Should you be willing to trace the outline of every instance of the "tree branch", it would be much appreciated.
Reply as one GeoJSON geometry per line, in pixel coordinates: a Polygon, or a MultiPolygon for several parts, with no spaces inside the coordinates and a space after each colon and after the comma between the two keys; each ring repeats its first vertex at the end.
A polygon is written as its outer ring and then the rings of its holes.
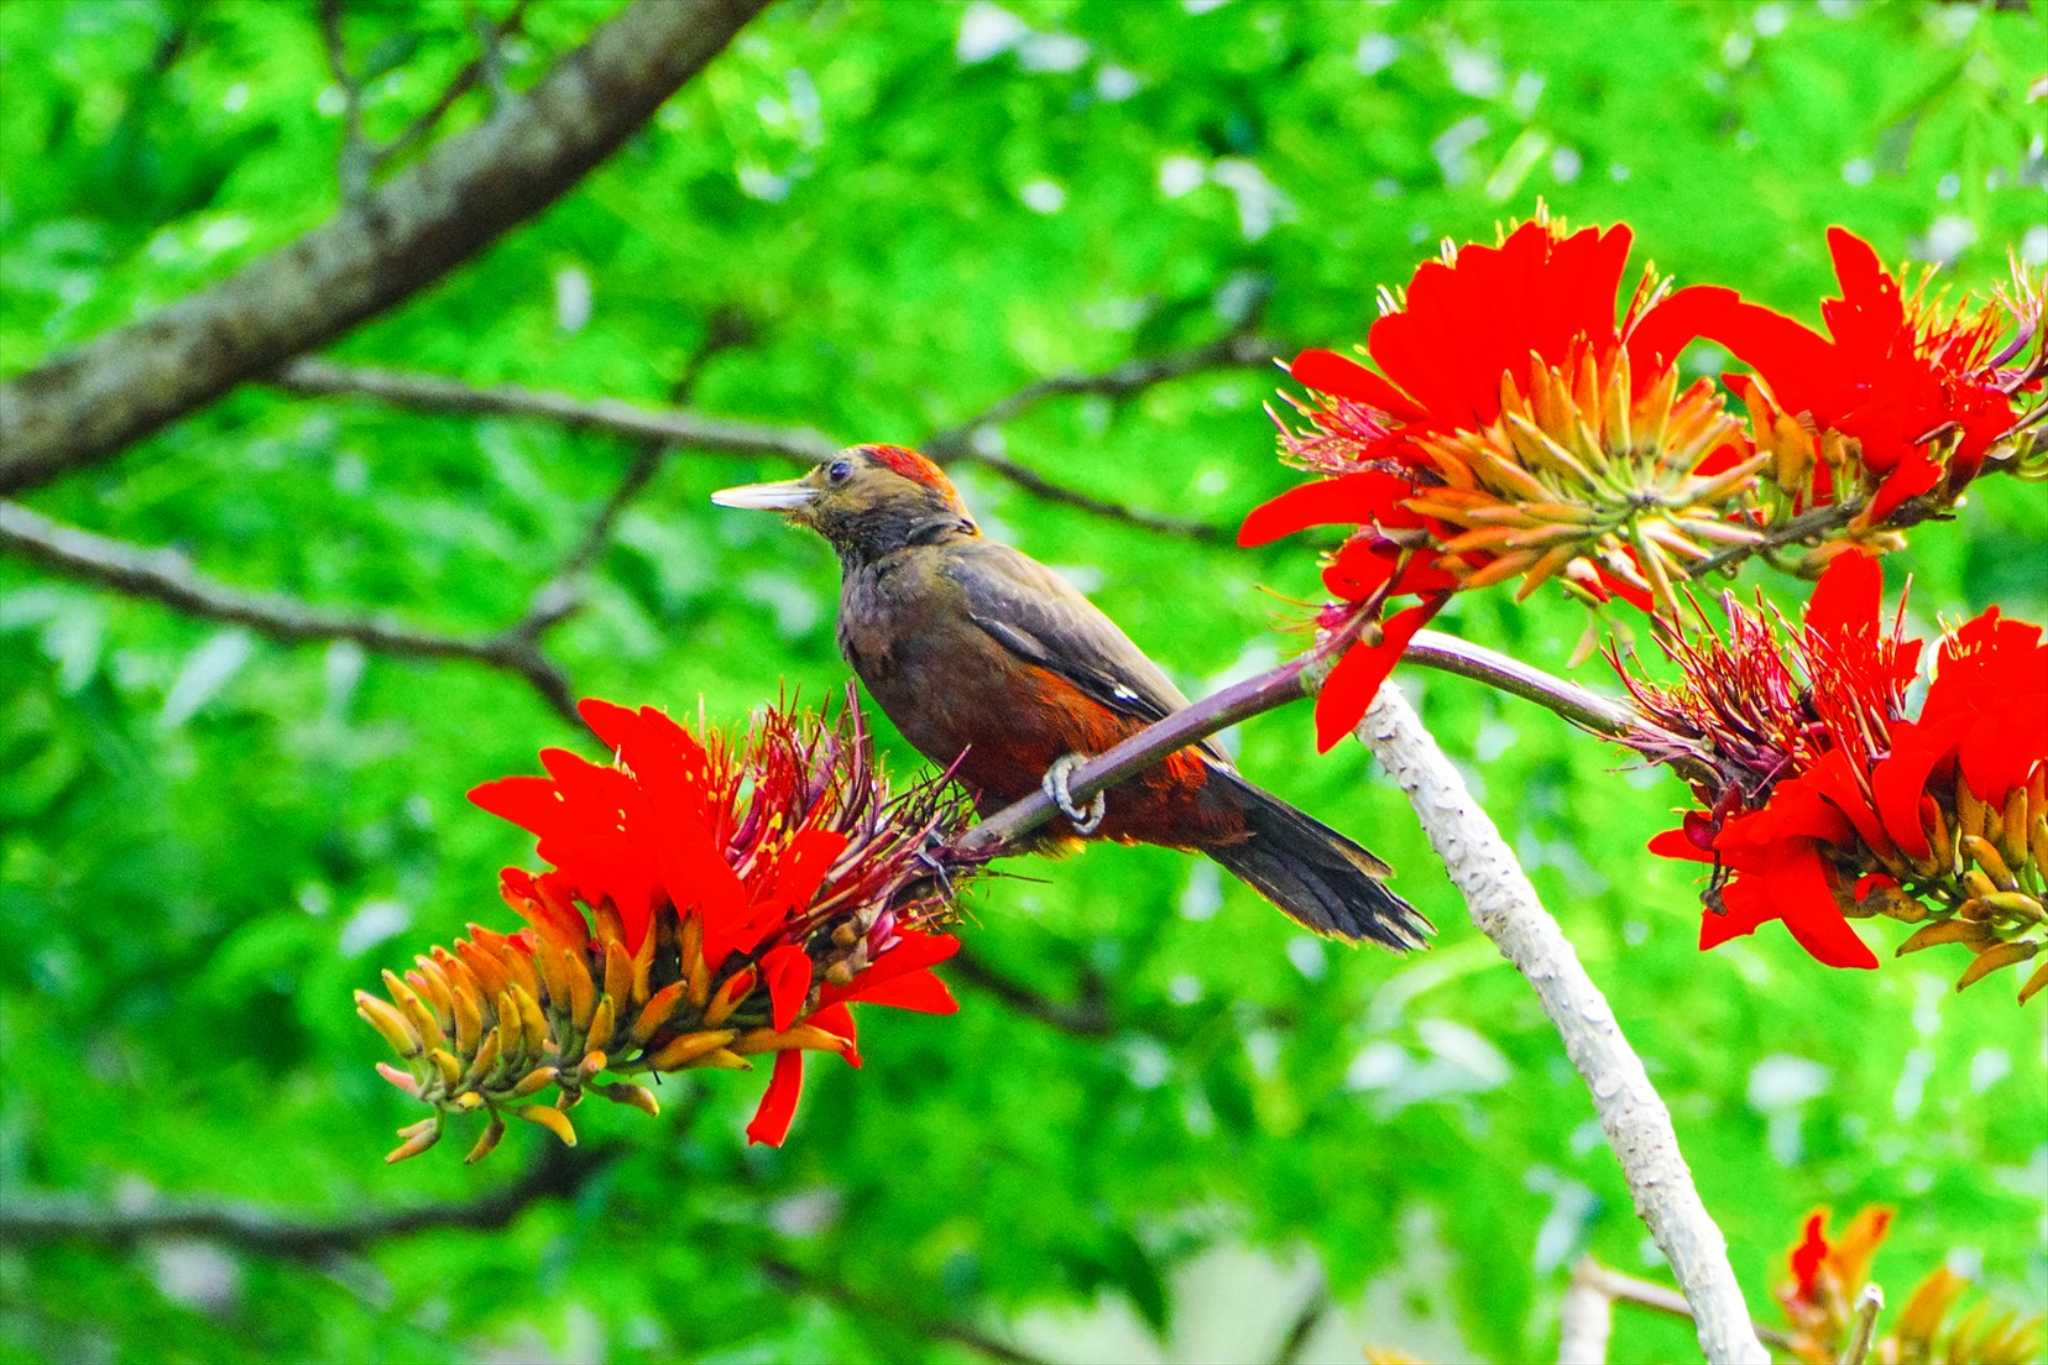
{"type": "MultiPolygon", "coordinates": [[[[659,440],[682,448],[761,456],[808,466],[827,458],[844,444],[811,427],[774,425],[705,416],[678,408],[656,408],[609,398],[588,399],[515,385],[477,386],[432,374],[339,364],[305,357],[281,368],[269,378],[278,387],[305,396],[357,396],[418,410],[523,417],[635,440],[659,440]]],[[[1053,397],[1085,393],[1125,396],[1155,384],[1210,369],[1251,363],[1248,357],[1270,355],[1272,343],[1253,338],[1229,337],[1185,353],[1131,362],[1104,372],[1067,374],[1036,382],[995,403],[968,422],[928,435],[920,447],[940,465],[979,467],[1039,498],[1149,530],[1219,545],[1232,541],[1228,528],[1147,511],[1063,485],[1011,459],[983,448],[978,435],[1053,397]]]]}
{"type": "Polygon", "coordinates": [[[1701,1348],[1710,1362],[1767,1362],[1728,1260],[1725,1239],[1703,1206],[1679,1147],[1670,1116],[1604,998],[1553,919],[1545,912],[1526,874],[1455,768],[1392,683],[1381,689],[1357,734],[1406,793],[1453,882],[1465,896],[1475,923],[1530,983],[1591,1094],[1604,1133],[1624,1172],[1637,1207],[1690,1303],[1701,1348]]]}
{"type": "Polygon", "coordinates": [[[343,97],[343,128],[342,143],[337,158],[337,172],[343,202],[351,204],[361,199],[368,191],[374,158],[363,132],[361,84],[349,69],[342,25],[342,0],[319,0],[318,15],[327,65],[343,97]]]}
{"type": "Polygon", "coordinates": [[[145,549],[56,522],[18,504],[0,501],[0,544],[45,567],[131,595],[156,600],[188,614],[241,625],[278,640],[346,639],[380,652],[415,658],[459,658],[504,670],[524,679],[559,713],[578,724],[571,690],[560,670],[539,651],[531,632],[519,628],[494,634],[466,636],[424,630],[380,614],[355,614],[327,609],[282,596],[245,592],[199,574],[175,551],[145,549]]]}
{"type": "MultiPolygon", "coordinates": [[[[1619,1272],[1600,1264],[1590,1256],[1581,1258],[1572,1271],[1572,1288],[1567,1292],[1566,1303],[1570,1303],[1572,1292],[1590,1293],[1610,1302],[1619,1302],[1690,1321],[1692,1312],[1684,1296],[1673,1288],[1619,1272]]],[[[1752,1322],[1752,1327],[1761,1342],[1774,1349],[1789,1350],[1793,1343],[1791,1335],[1763,1323],[1752,1322]]]]}
{"type": "Polygon", "coordinates": [[[439,145],[424,159],[293,244],[250,263],[226,281],[0,385],[0,493],[15,492],[100,460],[248,380],[374,316],[445,274],[557,198],[638,129],[662,102],[710,61],[767,0],[639,0],[490,121],[439,145]]]}
{"type": "Polygon", "coordinates": [[[967,1323],[930,1317],[862,1294],[833,1279],[812,1275],[784,1258],[764,1253],[755,1262],[764,1276],[785,1291],[807,1293],[827,1300],[856,1317],[875,1317],[893,1320],[930,1339],[950,1342],[1007,1365],[1049,1365],[1039,1357],[992,1336],[967,1323]]]}
{"type": "Polygon", "coordinates": [[[1061,1032],[1081,1037],[1098,1039],[1112,1035],[1115,1030],[1101,976],[1089,970],[1082,974],[1077,999],[1070,1003],[1057,1000],[1000,972],[964,945],[947,962],[948,979],[985,991],[1016,1013],[1036,1019],[1061,1032]]]}
{"type": "MultiPolygon", "coordinates": [[[[425,140],[456,103],[475,86],[485,71],[485,56],[481,55],[462,67],[444,88],[434,102],[388,143],[374,151],[371,169],[376,170],[405,154],[425,140]]],[[[493,29],[493,38],[497,44],[520,31],[530,0],[517,0],[512,9],[493,29]]],[[[483,51],[487,54],[494,50],[487,45],[483,51]]]]}
{"type": "Polygon", "coordinates": [[[615,399],[585,399],[513,385],[480,387],[430,374],[341,365],[315,358],[294,361],[270,376],[271,382],[293,393],[316,396],[358,396],[412,409],[480,415],[501,415],[550,421],[572,430],[592,431],[636,441],[653,440],[687,449],[762,456],[808,465],[829,457],[840,445],[824,434],[808,427],[783,427],[706,417],[680,410],[652,408],[615,399]]]}
{"type": "Polygon", "coordinates": [[[625,1151],[623,1145],[573,1150],[550,1144],[524,1176],[498,1190],[470,1199],[326,1219],[311,1219],[281,1214],[258,1205],[230,1201],[166,1200],[134,1209],[113,1209],[84,1198],[52,1193],[15,1193],[0,1202],[0,1245],[72,1240],[117,1245],[153,1237],[184,1237],[216,1240],[241,1249],[292,1259],[314,1260],[378,1242],[437,1229],[490,1230],[506,1226],[534,1203],[570,1196],[625,1151]]]}

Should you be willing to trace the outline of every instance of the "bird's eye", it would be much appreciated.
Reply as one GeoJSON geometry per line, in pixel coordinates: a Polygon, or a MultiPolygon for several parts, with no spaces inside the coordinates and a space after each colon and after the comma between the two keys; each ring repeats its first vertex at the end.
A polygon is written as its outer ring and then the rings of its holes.
{"type": "Polygon", "coordinates": [[[852,465],[850,461],[842,459],[833,462],[827,469],[827,477],[833,484],[844,483],[852,474],[852,465]]]}

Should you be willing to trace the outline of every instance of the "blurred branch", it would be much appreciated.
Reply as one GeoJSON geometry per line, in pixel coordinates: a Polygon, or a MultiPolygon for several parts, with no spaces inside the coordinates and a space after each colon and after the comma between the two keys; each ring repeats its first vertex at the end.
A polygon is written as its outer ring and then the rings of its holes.
{"type": "Polygon", "coordinates": [[[1125,399],[1160,384],[1209,370],[1247,367],[1270,369],[1280,345],[1273,341],[1235,332],[1199,348],[1163,356],[1133,359],[1106,371],[1065,373],[1038,380],[995,402],[967,420],[934,433],[925,440],[924,451],[937,461],[981,459],[974,449],[978,434],[1016,419],[1030,409],[1056,397],[1093,395],[1125,399]]]}
{"type": "Polygon", "coordinates": [[[810,1294],[827,1300],[856,1317],[890,1319],[929,1339],[950,1342],[1007,1365],[1048,1365],[1044,1360],[966,1323],[929,1317],[860,1293],[836,1280],[813,1276],[789,1261],[768,1253],[757,1258],[757,1265],[763,1275],[784,1291],[810,1294]]]}
{"type": "Polygon", "coordinates": [[[1115,1025],[1109,1013],[1107,993],[1101,976],[1091,970],[1082,972],[1076,1001],[1070,1003],[1057,1000],[1004,974],[964,946],[947,962],[948,979],[986,992],[1017,1013],[1038,1020],[1062,1032],[1089,1039],[1111,1036],[1115,1025]]]}
{"type": "MultiPolygon", "coordinates": [[[[1560,1350],[1560,1365],[1602,1365],[1607,1335],[1611,1328],[1610,1304],[1619,1302],[1690,1321],[1693,1314],[1684,1296],[1675,1289],[1610,1269],[1587,1255],[1575,1264],[1561,1311],[1564,1330],[1560,1350]],[[1591,1300],[1598,1300],[1605,1325],[1600,1338],[1600,1355],[1592,1354],[1592,1337],[1588,1335],[1593,1325],[1591,1300]],[[1584,1345],[1574,1353],[1573,1334],[1577,1327],[1584,1345]]],[[[1789,1335],[1764,1323],[1751,1323],[1759,1341],[1775,1349],[1790,1350],[1793,1341],[1789,1335]]]]}
{"type": "Polygon", "coordinates": [[[1637,1208],[1690,1303],[1701,1348],[1710,1362],[1767,1362],[1728,1259],[1726,1240],[1703,1206],[1677,1142],[1670,1114],[1621,1031],[1611,1007],[1587,973],[1500,833],[1397,687],[1383,685],[1356,734],[1407,794],[1428,836],[1480,928],[1530,983],[1589,1090],[1607,1140],[1623,1169],[1637,1208]]]}
{"type": "Polygon", "coordinates": [[[342,0],[319,0],[318,16],[328,68],[341,92],[343,101],[343,136],[338,158],[338,176],[343,203],[354,204],[368,192],[374,161],[373,152],[363,132],[362,111],[363,91],[360,83],[349,69],[346,44],[342,26],[342,0]]]}
{"type": "Polygon", "coordinates": [[[408,657],[467,659],[520,676],[569,721],[578,724],[570,687],[560,670],[538,649],[535,615],[508,630],[488,635],[465,636],[424,630],[383,615],[342,612],[274,594],[252,593],[223,584],[196,572],[182,554],[167,549],[149,549],[56,522],[18,504],[0,501],[0,545],[48,569],[104,585],[127,595],[155,600],[189,614],[241,625],[278,640],[346,639],[380,652],[408,657]]]}
{"type": "MultiPolygon", "coordinates": [[[[842,444],[812,427],[762,424],[707,416],[676,407],[656,408],[609,398],[590,399],[514,385],[478,386],[431,374],[338,364],[306,357],[282,367],[270,377],[276,386],[306,396],[357,396],[417,410],[524,417],[635,440],[656,440],[686,449],[763,456],[806,466],[830,457],[842,444]]],[[[1208,370],[1267,363],[1275,343],[1237,334],[1182,353],[1129,362],[1105,372],[1065,374],[1037,381],[994,403],[972,419],[926,436],[921,448],[941,465],[979,467],[1037,497],[1145,529],[1211,543],[1229,543],[1233,534],[1225,528],[1146,511],[1060,484],[1013,460],[985,448],[992,429],[1053,398],[1092,393],[1124,398],[1157,384],[1208,370]]]]}
{"type": "Polygon", "coordinates": [[[1612,1298],[1593,1278],[1599,1269],[1588,1256],[1575,1266],[1560,1307],[1559,1365],[1606,1365],[1613,1326],[1612,1298]]]}
{"type": "Polygon", "coordinates": [[[767,0],[640,0],[558,63],[529,93],[509,101],[496,118],[436,146],[420,163],[371,191],[292,244],[259,258],[216,286],[56,357],[0,386],[0,493],[15,492],[100,461],[248,380],[382,312],[453,269],[560,196],[636,131],[663,102],[714,57],[767,0]]]}
{"type": "Polygon", "coordinates": [[[573,1150],[550,1144],[521,1179],[477,1198],[326,1219],[293,1218],[255,1204],[230,1201],[164,1200],[132,1209],[110,1207],[86,1198],[54,1193],[12,1193],[0,1202],[0,1244],[70,1241],[120,1245],[147,1238],[179,1237],[212,1239],[242,1250],[295,1259],[312,1259],[434,1229],[490,1230],[508,1226],[522,1211],[539,1202],[571,1196],[625,1151],[623,1146],[573,1150]]]}
{"type": "Polygon", "coordinates": [[[839,445],[821,432],[805,427],[779,427],[707,417],[681,410],[652,408],[615,399],[586,399],[513,385],[477,386],[429,374],[342,365],[310,357],[290,363],[269,377],[273,383],[293,393],[316,396],[358,396],[413,409],[481,415],[500,415],[545,420],[573,430],[592,431],[633,440],[653,440],[688,449],[766,456],[809,465],[830,456],[839,445]]]}
{"type": "Polygon", "coordinates": [[[1313,1334],[1331,1307],[1330,1297],[1327,1283],[1318,1272],[1316,1283],[1304,1301],[1277,1346],[1271,1359],[1271,1365],[1296,1365],[1313,1334]]]}
{"type": "Polygon", "coordinates": [[[530,0],[517,0],[511,11],[493,27],[480,55],[459,69],[432,104],[389,142],[374,150],[371,170],[376,170],[401,157],[427,139],[439,122],[485,75],[488,61],[495,60],[499,43],[521,31],[530,0]]]}

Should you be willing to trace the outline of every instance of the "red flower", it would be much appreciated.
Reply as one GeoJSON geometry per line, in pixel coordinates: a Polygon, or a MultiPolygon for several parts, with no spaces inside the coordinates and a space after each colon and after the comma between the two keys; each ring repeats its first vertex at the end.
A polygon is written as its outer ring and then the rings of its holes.
{"type": "Polygon", "coordinates": [[[1423,266],[1370,330],[1366,349],[1377,371],[1328,350],[1303,351],[1290,371],[1316,398],[1294,404],[1306,422],[1299,432],[1282,425],[1282,444],[1291,459],[1329,476],[1285,493],[1248,515],[1238,538],[1247,547],[1318,525],[1357,527],[1324,570],[1325,586],[1348,611],[1378,614],[1389,599],[1413,594],[1421,602],[1362,635],[1319,696],[1317,722],[1322,747],[1355,725],[1406,641],[1456,591],[1521,577],[1523,596],[1554,577],[1593,602],[1619,595],[1639,604],[1673,606],[1671,560],[1705,559],[1701,541],[1745,541],[1755,533],[1729,523],[1720,509],[1759,468],[1709,382],[1680,391],[1671,361],[1706,319],[1736,302],[1732,291],[1697,287],[1666,295],[1646,274],[1616,321],[1629,229],[1568,231],[1542,216],[1491,246],[1467,245],[1423,266]]]}
{"type": "Polygon", "coordinates": [[[1683,679],[1672,689],[1655,688],[1622,673],[1638,706],[1667,738],[1638,746],[1655,759],[1672,761],[1674,745],[1714,778],[1693,783],[1703,807],[1650,845],[1660,855],[1715,863],[1700,945],[1707,949],[1780,919],[1806,951],[1830,966],[1875,967],[1876,959],[1845,918],[1882,913],[1915,922],[1933,918],[1951,926],[1922,942],[1967,941],[1980,956],[1962,983],[2039,951],[2039,872],[2048,837],[2048,654],[2039,628],[2001,619],[1995,607],[1943,640],[1932,685],[1917,716],[1906,715],[1905,699],[1922,647],[1903,636],[1900,614],[1884,619],[1877,561],[1851,550],[1830,562],[1795,634],[1781,631],[1762,613],[1728,602],[1729,636],[1700,644],[1666,639],[1683,679]]]}
{"type": "Polygon", "coordinates": [[[479,1154],[493,1144],[508,1112],[574,1138],[564,1112],[587,1090],[648,1109],[654,1094],[634,1084],[593,1085],[598,1073],[655,1075],[695,1067],[747,1068],[749,1055],[775,1054],[774,1072],[747,1134],[752,1141],[781,1144],[797,1108],[804,1050],[834,1051],[859,1066],[852,1003],[949,1014],[956,1004],[931,969],[956,951],[958,940],[934,927],[949,917],[948,883],[926,849],[964,823],[964,807],[931,783],[893,801],[875,769],[850,695],[840,723],[774,709],[740,742],[693,734],[658,711],[585,700],[579,711],[613,756],[598,764],[559,749],[542,752],[546,777],[510,777],[475,788],[474,802],[534,833],[550,872],[503,871],[502,894],[529,927],[509,937],[478,928],[401,979],[387,972],[390,1005],[358,992],[358,1007],[414,1068],[386,1078],[437,1108],[432,1137],[444,1114],[488,1106],[494,1121],[479,1154]],[[557,1106],[540,1106],[530,1098],[551,1084],[562,1091],[557,1106]]]}
{"type": "Polygon", "coordinates": [[[2016,311],[1998,307],[1943,316],[1922,289],[1908,296],[1865,241],[1838,227],[1827,234],[1841,295],[1820,305],[1827,337],[1760,305],[1738,302],[1704,316],[1700,333],[1723,344],[1757,372],[1757,380],[1731,379],[1748,397],[1759,440],[1777,448],[1779,484],[1812,504],[1842,500],[1865,491],[1862,487],[1835,488],[1836,470],[1845,470],[1873,493],[1863,523],[1882,524],[1903,501],[1939,487],[1952,496],[1979,473],[1988,451],[2014,426],[2018,391],[2035,383],[2039,364],[2023,374],[1997,368],[2030,338],[2024,321],[2016,348],[1995,355],[2016,311]]]}

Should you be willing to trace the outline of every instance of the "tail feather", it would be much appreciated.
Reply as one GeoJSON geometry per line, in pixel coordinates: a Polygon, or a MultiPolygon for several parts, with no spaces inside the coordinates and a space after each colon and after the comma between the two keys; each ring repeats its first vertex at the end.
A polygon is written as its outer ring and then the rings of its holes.
{"type": "Polygon", "coordinates": [[[1428,919],[1382,882],[1393,870],[1363,846],[1227,771],[1212,767],[1210,782],[1225,781],[1241,800],[1249,836],[1241,842],[1204,849],[1216,862],[1265,896],[1290,917],[1317,934],[1355,941],[1369,938],[1399,953],[1422,946],[1435,928],[1428,919]]]}

